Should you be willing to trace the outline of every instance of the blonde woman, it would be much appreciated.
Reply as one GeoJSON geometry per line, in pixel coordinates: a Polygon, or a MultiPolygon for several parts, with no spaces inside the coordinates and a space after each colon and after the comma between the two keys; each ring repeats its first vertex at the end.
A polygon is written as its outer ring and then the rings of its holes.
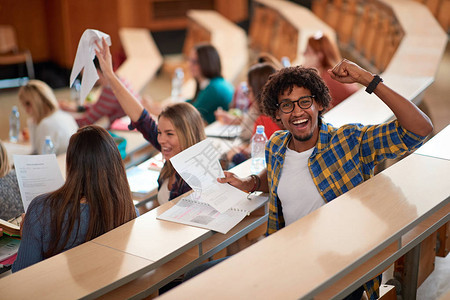
{"type": "Polygon", "coordinates": [[[22,203],[18,184],[15,170],[11,168],[11,164],[8,158],[8,155],[5,147],[0,140],[0,219],[7,220],[18,216],[25,211],[22,203]]]}
{"type": "Polygon", "coordinates": [[[69,114],[60,110],[57,100],[51,88],[45,82],[38,80],[31,80],[19,89],[19,100],[29,117],[27,121],[29,131],[34,154],[42,154],[42,150],[45,143],[46,136],[50,136],[54,145],[56,155],[61,154],[66,152],[70,137],[79,128],[73,117],[69,114]]]}
{"type": "Polygon", "coordinates": [[[194,106],[188,103],[178,103],[165,107],[159,116],[157,122],[150,116],[139,100],[128,91],[114,72],[112,67],[111,54],[105,41],[103,40],[101,45],[97,44],[98,50],[96,54],[105,77],[125,112],[131,118],[130,130],[135,128],[141,132],[146,140],[150,142],[154,147],[161,151],[163,157],[166,161],[158,180],[158,200],[159,204],[165,203],[190,190],[189,185],[183,180],[170,163],[169,159],[182,151],[206,138],[202,116],[194,106]]]}

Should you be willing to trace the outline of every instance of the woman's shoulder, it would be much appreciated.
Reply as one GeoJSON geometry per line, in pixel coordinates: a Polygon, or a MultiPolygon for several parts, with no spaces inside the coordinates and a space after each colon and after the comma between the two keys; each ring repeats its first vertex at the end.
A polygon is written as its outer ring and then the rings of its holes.
{"type": "Polygon", "coordinates": [[[47,201],[49,194],[47,193],[36,196],[30,203],[27,212],[28,214],[28,212],[36,210],[37,211],[41,211],[49,205],[47,201]]]}
{"type": "Polygon", "coordinates": [[[219,86],[228,88],[232,88],[234,93],[234,88],[232,84],[224,78],[222,77],[216,77],[212,79],[211,78],[209,86],[219,86]]]}
{"type": "Polygon", "coordinates": [[[212,91],[216,91],[220,94],[227,94],[227,96],[232,97],[234,92],[234,89],[233,85],[222,77],[216,77],[212,79],[211,79],[209,84],[207,88],[205,89],[212,91]]]}
{"type": "Polygon", "coordinates": [[[78,126],[73,116],[68,113],[61,110],[58,110],[53,113],[42,120],[38,125],[37,130],[42,130],[53,131],[51,130],[61,131],[61,128],[68,128],[73,134],[77,130],[78,126]],[[64,124],[64,126],[61,125],[64,124]]]}

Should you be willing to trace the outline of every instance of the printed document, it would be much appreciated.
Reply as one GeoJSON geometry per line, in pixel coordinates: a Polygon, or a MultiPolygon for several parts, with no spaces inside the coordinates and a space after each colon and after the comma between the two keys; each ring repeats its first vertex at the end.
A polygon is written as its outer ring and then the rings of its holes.
{"type": "Polygon", "coordinates": [[[219,158],[222,152],[214,146],[212,140],[206,139],[192,146],[176,155],[170,159],[171,163],[178,173],[194,191],[193,196],[194,200],[207,203],[221,213],[223,213],[240,201],[246,198],[246,193],[228,184],[222,184],[217,182],[217,178],[225,176],[219,162],[219,158]]]}
{"type": "Polygon", "coordinates": [[[246,199],[241,201],[235,206],[222,213],[219,212],[206,203],[193,200],[190,196],[194,194],[190,194],[190,195],[182,199],[172,207],[157,217],[157,219],[175,222],[188,225],[216,231],[225,234],[253,211],[263,205],[268,201],[267,195],[259,195],[261,196],[252,195],[250,200],[246,199]]]}
{"type": "Polygon", "coordinates": [[[55,154],[48,154],[46,155],[14,155],[13,158],[21,196],[25,212],[26,212],[31,201],[37,196],[46,193],[54,191],[59,188],[64,184],[64,180],[57,162],[55,154]]]}

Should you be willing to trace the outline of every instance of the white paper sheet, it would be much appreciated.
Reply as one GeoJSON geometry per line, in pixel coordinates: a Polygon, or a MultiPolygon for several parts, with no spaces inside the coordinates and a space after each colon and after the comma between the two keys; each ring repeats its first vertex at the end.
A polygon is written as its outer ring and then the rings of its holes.
{"type": "Polygon", "coordinates": [[[184,224],[216,231],[225,234],[243,219],[248,214],[247,212],[230,209],[223,213],[220,213],[208,204],[200,202],[192,201],[187,198],[183,198],[178,203],[157,218],[160,219],[184,224]]]}
{"type": "Polygon", "coordinates": [[[48,154],[46,155],[14,155],[13,158],[21,196],[24,208],[26,212],[30,203],[36,196],[56,190],[64,184],[64,180],[57,162],[55,154],[48,154]]]}
{"type": "Polygon", "coordinates": [[[266,203],[269,200],[267,194],[263,195],[251,195],[251,200],[241,200],[237,205],[223,213],[220,213],[208,204],[203,202],[199,202],[192,199],[192,193],[190,195],[182,199],[175,205],[157,217],[157,219],[170,221],[197,227],[213,230],[225,234],[243,219],[252,212],[266,203]]]}
{"type": "Polygon", "coordinates": [[[222,213],[226,211],[241,200],[246,198],[247,194],[240,190],[228,184],[222,184],[217,182],[217,178],[225,176],[219,162],[219,158],[222,153],[215,147],[210,139],[206,139],[183,151],[170,159],[172,164],[178,173],[194,191],[193,195],[193,199],[210,204],[213,208],[222,213]]]}
{"type": "Polygon", "coordinates": [[[97,30],[89,29],[84,31],[79,42],[75,59],[70,78],[70,86],[72,86],[76,78],[84,67],[84,70],[81,84],[80,99],[81,106],[98,79],[99,78],[94,64],[93,60],[95,56],[95,41],[99,41],[104,37],[108,45],[111,46],[111,40],[109,35],[97,30]]]}

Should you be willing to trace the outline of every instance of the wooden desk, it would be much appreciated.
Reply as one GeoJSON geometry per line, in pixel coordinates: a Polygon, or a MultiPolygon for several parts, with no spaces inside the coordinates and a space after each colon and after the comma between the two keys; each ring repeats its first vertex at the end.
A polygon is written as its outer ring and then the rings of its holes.
{"type": "Polygon", "coordinates": [[[7,299],[34,299],[38,298],[61,299],[65,299],[69,298],[76,299],[82,298],[88,295],[93,298],[104,290],[111,290],[114,286],[122,281],[128,281],[127,276],[154,262],[139,257],[118,251],[95,243],[91,241],[41,262],[18,272],[5,277],[0,280],[0,286],[2,289],[2,298],[7,299]]]}
{"type": "MultiPolygon", "coordinates": [[[[447,182],[450,175],[450,161],[417,155],[411,155],[371,179],[303,218],[222,263],[163,295],[161,299],[200,298],[230,299],[235,297],[253,299],[282,297],[286,298],[311,298],[332,285],[347,274],[391,245],[400,248],[402,236],[450,202],[450,187],[447,182]],[[246,280],[235,280],[239,277],[246,280]]],[[[446,220],[450,216],[447,211],[446,220]]]]}
{"type": "Polygon", "coordinates": [[[163,59],[148,29],[146,28],[121,28],[119,31],[119,36],[127,57],[124,63],[117,70],[117,75],[126,79],[131,85],[136,92],[140,93],[148,82],[152,79],[162,64],[163,59]]]}
{"type": "Polygon", "coordinates": [[[448,125],[427,142],[414,152],[416,154],[424,155],[439,158],[450,160],[450,125],[448,125]]]}
{"type": "MultiPolygon", "coordinates": [[[[199,264],[266,221],[267,215],[252,214],[230,231],[227,235],[217,234],[209,230],[193,227],[171,222],[157,220],[156,216],[173,206],[177,200],[173,200],[93,240],[6,277],[0,280],[0,288],[4,291],[1,296],[8,299],[45,297],[54,298],[96,298],[131,281],[144,284],[137,287],[127,285],[119,291],[133,295],[137,293],[141,295],[146,295],[150,294],[169,281],[183,273],[188,269],[199,264]],[[28,286],[24,292],[22,286],[28,286]],[[170,273],[165,273],[169,267],[170,273]]],[[[249,173],[249,162],[242,164],[236,172],[243,176],[249,173]]]]}
{"type": "Polygon", "coordinates": [[[13,155],[17,154],[18,155],[27,155],[31,154],[32,150],[32,147],[30,143],[18,142],[20,143],[14,143],[7,141],[2,141],[5,147],[8,154],[8,158],[12,166],[14,164],[13,159],[13,155]]]}

